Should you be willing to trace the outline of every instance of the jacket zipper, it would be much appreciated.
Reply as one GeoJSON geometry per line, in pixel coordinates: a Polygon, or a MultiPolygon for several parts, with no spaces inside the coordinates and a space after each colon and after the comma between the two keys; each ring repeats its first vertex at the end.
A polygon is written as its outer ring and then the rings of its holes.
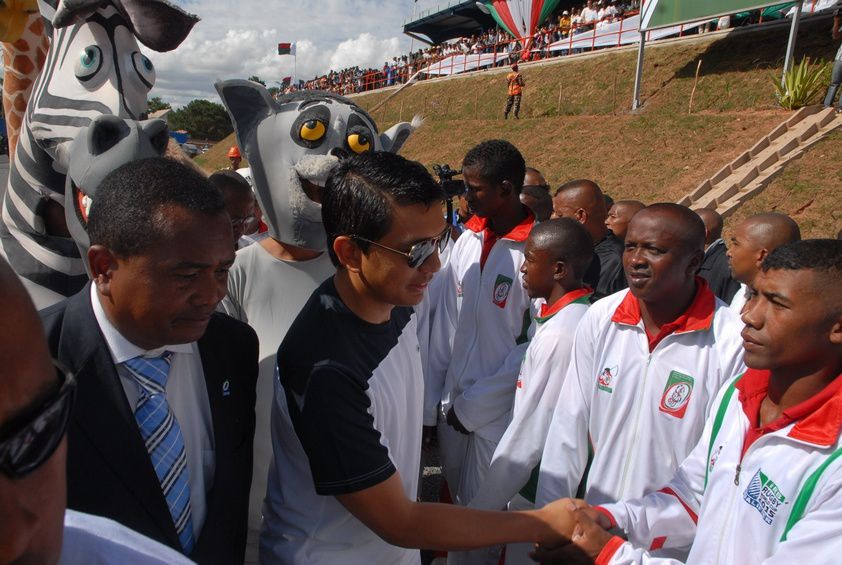
{"type": "MultiPolygon", "coordinates": [[[[631,438],[636,438],[638,434],[638,430],[640,421],[640,415],[642,410],[643,398],[645,392],[649,369],[652,357],[652,352],[650,352],[647,357],[646,365],[642,382],[639,389],[640,391],[636,403],[636,410],[634,427],[631,438]]],[[[618,494],[617,500],[623,500],[625,491],[627,487],[627,478],[632,456],[632,450],[628,449],[626,459],[624,465],[620,483],[621,489],[618,494]]]]}

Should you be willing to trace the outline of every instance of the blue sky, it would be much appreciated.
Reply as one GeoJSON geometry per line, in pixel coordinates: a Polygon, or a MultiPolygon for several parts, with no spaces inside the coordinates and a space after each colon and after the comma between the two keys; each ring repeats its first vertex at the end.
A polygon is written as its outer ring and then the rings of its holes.
{"type": "Polygon", "coordinates": [[[402,24],[413,12],[447,5],[447,0],[386,0],[177,0],[179,5],[202,18],[182,45],[171,53],[147,53],[157,69],[157,82],[150,96],[158,96],[175,105],[182,105],[195,98],[218,100],[212,85],[217,79],[244,78],[256,74],[269,84],[294,73],[293,57],[277,55],[277,42],[297,42],[297,62],[295,70],[299,78],[308,79],[328,71],[355,65],[376,67],[392,57],[407,52],[410,47],[410,38],[402,34],[402,24]]]}

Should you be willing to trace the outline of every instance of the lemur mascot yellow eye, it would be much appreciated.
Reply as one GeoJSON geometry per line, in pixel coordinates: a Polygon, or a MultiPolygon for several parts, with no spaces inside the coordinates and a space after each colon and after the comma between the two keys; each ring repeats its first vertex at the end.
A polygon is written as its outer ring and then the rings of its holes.
{"type": "Polygon", "coordinates": [[[348,136],[347,140],[349,148],[358,154],[366,152],[371,149],[371,143],[367,135],[363,134],[353,133],[348,136]]]}
{"type": "Polygon", "coordinates": [[[318,120],[309,120],[302,125],[299,133],[302,139],[313,142],[318,141],[324,137],[326,133],[326,128],[325,124],[318,120]]]}

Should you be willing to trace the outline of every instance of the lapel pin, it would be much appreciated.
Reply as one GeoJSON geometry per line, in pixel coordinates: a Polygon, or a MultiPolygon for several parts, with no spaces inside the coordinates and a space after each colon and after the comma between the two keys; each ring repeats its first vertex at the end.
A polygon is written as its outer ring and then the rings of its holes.
{"type": "Polygon", "coordinates": [[[225,380],[222,386],[222,395],[225,397],[230,396],[231,392],[230,391],[230,384],[229,380],[225,380]]]}

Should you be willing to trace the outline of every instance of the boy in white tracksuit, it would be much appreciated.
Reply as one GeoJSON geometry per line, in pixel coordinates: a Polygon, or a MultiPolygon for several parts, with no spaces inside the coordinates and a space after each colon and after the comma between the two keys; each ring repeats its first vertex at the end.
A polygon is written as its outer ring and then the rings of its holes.
{"type": "Polygon", "coordinates": [[[739,564],[839,563],[842,549],[842,293],[837,283],[842,273],[842,242],[831,240],[808,240],[782,247],[770,254],[754,283],[756,288],[743,313],[746,363],[752,368],[726,385],[717,396],[700,441],[666,487],[640,498],[579,512],[580,529],[572,538],[599,563],[668,563],[672,561],[650,557],[648,549],[693,545],[686,563],[739,564]],[[619,527],[627,533],[629,542],[606,533],[593,520],[605,527],[619,527]]]}
{"type": "MultiPolygon", "coordinates": [[[[520,270],[525,242],[535,222],[534,215],[520,203],[519,194],[525,172],[525,163],[516,148],[506,141],[492,140],[480,144],[470,150],[463,161],[463,174],[467,190],[465,197],[473,216],[454,246],[446,268],[440,272],[442,288],[432,324],[425,390],[425,426],[438,425],[438,438],[443,471],[454,502],[467,506],[482,481],[494,451],[509,421],[517,377],[531,331],[532,304],[522,285],[520,270]]],[[[449,553],[451,563],[494,563],[494,549],[475,552],[449,553]]]]}
{"type": "MultiPolygon", "coordinates": [[[[509,506],[513,511],[534,508],[537,474],[546,435],[570,357],[576,327],[588,308],[594,290],[583,285],[582,279],[592,259],[592,240],[583,226],[575,220],[562,218],[543,222],[533,229],[525,247],[525,258],[521,271],[524,286],[530,298],[543,300],[540,312],[535,318],[536,326],[535,335],[530,341],[517,382],[511,422],[496,449],[484,481],[468,506],[488,510],[509,506]]],[[[509,544],[506,551],[506,563],[533,563],[527,556],[532,547],[527,544],[509,544]]]]}
{"type": "Polygon", "coordinates": [[[640,496],[668,481],[699,440],[712,400],[723,384],[744,370],[738,320],[695,273],[702,256],[705,226],[694,212],[675,204],[656,204],[636,214],[627,233],[624,268],[631,287],[595,303],[581,321],[574,342],[572,359],[549,432],[541,465],[536,503],[538,507],[558,498],[575,496],[581,485],[588,503],[600,503],[640,496]],[[653,329],[646,320],[656,317],[671,321],[653,329]],[[659,313],[657,309],[673,307],[673,312],[659,313]],[[591,469],[584,475],[591,451],[591,469]]]}

